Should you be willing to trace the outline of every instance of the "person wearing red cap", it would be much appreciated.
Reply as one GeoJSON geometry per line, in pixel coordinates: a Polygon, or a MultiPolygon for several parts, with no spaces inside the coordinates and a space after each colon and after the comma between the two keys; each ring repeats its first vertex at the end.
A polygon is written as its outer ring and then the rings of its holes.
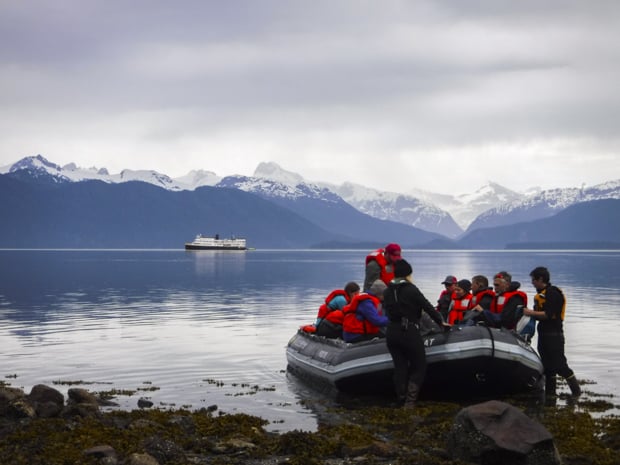
{"type": "Polygon", "coordinates": [[[366,266],[365,270],[364,291],[368,291],[372,285],[377,279],[381,279],[387,286],[394,277],[393,266],[395,262],[401,259],[401,246],[395,243],[390,243],[384,248],[378,249],[367,256],[365,262],[366,266]]]}

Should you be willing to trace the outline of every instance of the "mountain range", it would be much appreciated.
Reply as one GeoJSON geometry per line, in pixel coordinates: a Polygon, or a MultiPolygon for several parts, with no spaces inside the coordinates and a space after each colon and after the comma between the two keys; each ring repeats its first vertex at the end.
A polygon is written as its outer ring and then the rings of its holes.
{"type": "Polygon", "coordinates": [[[245,236],[252,246],[281,248],[302,247],[372,247],[398,241],[403,247],[490,248],[561,245],[572,248],[580,245],[614,247],[620,232],[614,221],[620,201],[620,179],[591,187],[517,193],[492,182],[470,195],[453,196],[417,191],[406,193],[383,192],[349,183],[338,186],[311,182],[272,163],[260,163],[253,176],[217,176],[214,172],[197,170],[175,179],[157,172],[124,170],[113,176],[104,168],[79,168],[74,163],[60,167],[37,154],[0,169],[1,218],[6,226],[0,229],[0,247],[122,247],[175,248],[198,233],[245,236]],[[585,222],[587,218],[591,228],[566,228],[569,221],[585,222]]]}

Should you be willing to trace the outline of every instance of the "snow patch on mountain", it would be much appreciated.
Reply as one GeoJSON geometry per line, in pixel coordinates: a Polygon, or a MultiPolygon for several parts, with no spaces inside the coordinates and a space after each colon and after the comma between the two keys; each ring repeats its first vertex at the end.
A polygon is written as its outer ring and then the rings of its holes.
{"type": "Polygon", "coordinates": [[[620,180],[614,180],[587,188],[584,186],[580,188],[560,188],[545,190],[530,196],[505,203],[484,212],[469,226],[468,232],[480,228],[506,225],[526,221],[532,221],[550,216],[575,204],[594,200],[611,199],[620,199],[620,180]]]}
{"type": "Polygon", "coordinates": [[[461,228],[466,229],[479,215],[488,210],[496,207],[504,203],[517,201],[524,198],[525,194],[518,193],[504,187],[496,183],[489,182],[472,193],[450,195],[433,193],[416,189],[410,191],[414,196],[424,200],[450,213],[450,214],[461,228]]]}
{"type": "Polygon", "coordinates": [[[289,183],[285,183],[265,177],[227,176],[220,181],[215,187],[233,188],[260,195],[265,198],[284,198],[293,200],[306,197],[323,201],[337,203],[343,201],[340,197],[326,189],[314,184],[300,183],[293,185],[289,183]]]}
{"type": "Polygon", "coordinates": [[[273,162],[261,162],[257,167],[253,175],[256,178],[262,178],[275,181],[281,184],[294,187],[305,182],[304,178],[301,175],[285,170],[275,163],[273,162]]]}
{"type": "Polygon", "coordinates": [[[463,232],[448,213],[432,204],[408,195],[391,192],[380,191],[355,184],[346,182],[339,186],[327,184],[321,184],[337,194],[358,210],[379,219],[395,221],[429,231],[439,233],[448,237],[454,238],[463,232]]]}
{"type": "Polygon", "coordinates": [[[193,170],[181,177],[174,178],[174,182],[181,187],[181,186],[186,190],[194,190],[199,187],[206,186],[214,186],[221,181],[222,178],[211,171],[201,170],[193,170]]]}
{"type": "Polygon", "coordinates": [[[149,183],[172,191],[193,190],[202,186],[213,186],[222,179],[212,172],[201,170],[190,171],[187,175],[173,179],[166,175],[153,170],[132,170],[126,169],[117,174],[110,174],[107,169],[94,167],[86,168],[79,167],[74,163],[68,163],[62,167],[49,161],[41,155],[24,158],[13,164],[0,168],[0,173],[4,174],[23,170],[27,170],[34,176],[45,174],[59,182],[77,182],[89,180],[97,180],[108,183],[118,183],[136,181],[149,183]]]}

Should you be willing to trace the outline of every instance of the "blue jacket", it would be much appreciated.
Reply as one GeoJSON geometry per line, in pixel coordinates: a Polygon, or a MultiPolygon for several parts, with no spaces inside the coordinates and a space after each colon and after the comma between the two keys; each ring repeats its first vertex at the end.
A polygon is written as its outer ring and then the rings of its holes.
{"type": "MultiPolygon", "coordinates": [[[[385,327],[389,322],[388,318],[384,315],[380,315],[377,308],[376,308],[371,300],[363,300],[358,304],[356,318],[361,321],[364,319],[368,321],[375,326],[380,327],[385,327]]],[[[360,334],[343,331],[343,338],[345,342],[352,342],[361,336],[360,334]]]]}

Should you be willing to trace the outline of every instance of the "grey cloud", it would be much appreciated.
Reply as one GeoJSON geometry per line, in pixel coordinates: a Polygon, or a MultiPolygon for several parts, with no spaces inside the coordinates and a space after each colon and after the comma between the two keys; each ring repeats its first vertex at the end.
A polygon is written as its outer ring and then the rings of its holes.
{"type": "MultiPolygon", "coordinates": [[[[104,128],[102,138],[114,137],[115,125],[105,126],[109,120],[136,124],[135,137],[161,142],[214,137],[244,133],[260,134],[283,149],[309,135],[322,140],[321,146],[372,156],[436,147],[523,144],[530,140],[579,138],[593,140],[593,151],[616,146],[620,104],[616,89],[620,73],[620,47],[616,38],[620,25],[620,2],[466,0],[417,2],[401,1],[318,1],[314,2],[250,1],[78,1],[52,2],[42,0],[25,2],[4,2],[0,7],[0,103],[8,116],[21,116],[24,134],[34,119],[50,128],[71,126],[68,121],[93,119],[104,128]]],[[[0,139],[8,134],[0,129],[0,139]]]]}

